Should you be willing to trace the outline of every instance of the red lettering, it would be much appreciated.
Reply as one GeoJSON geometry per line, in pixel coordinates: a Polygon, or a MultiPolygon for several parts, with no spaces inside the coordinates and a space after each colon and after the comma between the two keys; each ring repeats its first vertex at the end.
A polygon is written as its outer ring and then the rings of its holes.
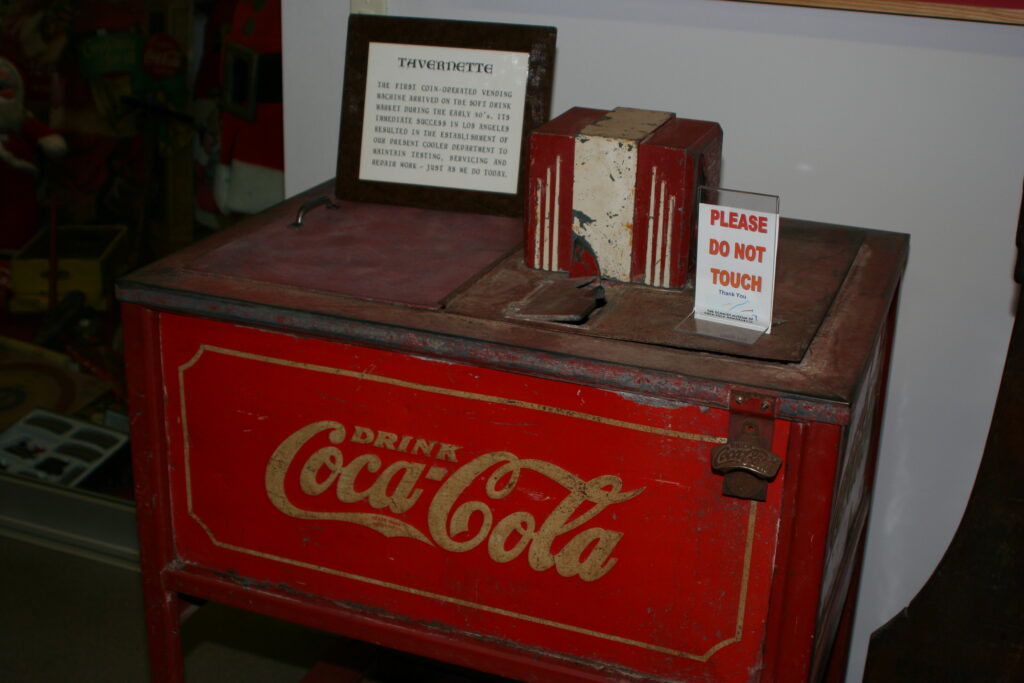
{"type": "MultiPolygon", "coordinates": [[[[763,257],[766,251],[766,247],[734,242],[734,250],[735,258],[741,260],[763,262],[763,257]]],[[[722,254],[727,256],[727,253],[722,254]]]]}
{"type": "Polygon", "coordinates": [[[718,209],[711,209],[710,218],[710,224],[735,229],[743,229],[752,232],[767,233],[767,226],[768,218],[764,216],[751,215],[735,212],[728,212],[718,209]]]}
{"type": "Polygon", "coordinates": [[[762,287],[762,276],[753,276],[748,273],[742,273],[715,268],[711,268],[712,280],[712,284],[749,291],[760,292],[762,287]]]}

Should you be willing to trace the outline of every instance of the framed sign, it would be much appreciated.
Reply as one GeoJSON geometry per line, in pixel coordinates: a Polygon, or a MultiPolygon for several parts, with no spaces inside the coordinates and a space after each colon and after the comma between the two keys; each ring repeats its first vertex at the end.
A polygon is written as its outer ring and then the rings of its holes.
{"type": "Polygon", "coordinates": [[[336,187],[336,195],[342,199],[501,215],[522,214],[529,133],[549,118],[556,30],[548,27],[351,14],[349,23],[336,187]]]}

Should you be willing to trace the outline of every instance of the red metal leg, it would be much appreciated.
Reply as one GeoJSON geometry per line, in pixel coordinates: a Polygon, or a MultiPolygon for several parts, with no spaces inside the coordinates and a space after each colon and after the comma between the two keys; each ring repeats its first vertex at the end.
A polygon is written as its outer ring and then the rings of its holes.
{"type": "Polygon", "coordinates": [[[155,682],[178,683],[185,680],[179,626],[182,607],[177,593],[167,590],[163,573],[175,557],[170,515],[163,418],[164,413],[161,371],[159,359],[159,313],[125,304],[123,311],[127,381],[132,428],[132,453],[143,590],[145,599],[151,679],[155,682]]]}

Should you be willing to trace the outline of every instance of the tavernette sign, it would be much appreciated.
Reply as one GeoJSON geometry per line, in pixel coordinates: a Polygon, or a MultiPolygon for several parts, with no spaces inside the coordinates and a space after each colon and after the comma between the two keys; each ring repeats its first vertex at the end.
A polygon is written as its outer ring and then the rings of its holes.
{"type": "Polygon", "coordinates": [[[549,119],[556,31],[554,27],[352,14],[348,29],[336,189],[339,199],[492,215],[513,216],[523,214],[527,133],[549,119]]]}
{"type": "Polygon", "coordinates": [[[369,55],[359,179],[516,194],[523,120],[523,108],[529,63],[529,53],[474,50],[371,42],[369,55]]]}

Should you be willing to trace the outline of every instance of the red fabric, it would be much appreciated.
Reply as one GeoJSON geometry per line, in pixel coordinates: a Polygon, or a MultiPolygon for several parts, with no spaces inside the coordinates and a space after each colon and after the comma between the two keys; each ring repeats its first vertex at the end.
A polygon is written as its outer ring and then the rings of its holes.
{"type": "Polygon", "coordinates": [[[262,54],[277,53],[282,52],[281,25],[281,0],[269,0],[259,3],[239,2],[236,6],[233,20],[226,38],[227,41],[242,45],[262,54]]]}
{"type": "Polygon", "coordinates": [[[29,163],[38,168],[37,146],[38,140],[55,132],[37,119],[27,118],[19,134],[0,133],[0,143],[6,153],[0,155],[0,249],[9,250],[22,248],[35,233],[38,226],[36,191],[37,174],[13,165],[7,156],[29,163]]]}
{"type": "MultiPolygon", "coordinates": [[[[250,122],[225,112],[220,115],[220,162],[226,165],[238,161],[282,171],[284,164],[283,141],[283,102],[259,102],[254,122],[250,122]]],[[[281,53],[281,0],[270,0],[261,4],[240,2],[235,7],[234,17],[225,40],[251,49],[262,55],[281,53]]]]}
{"type": "Polygon", "coordinates": [[[220,119],[221,124],[220,131],[221,138],[220,159],[222,164],[229,164],[234,160],[279,170],[284,169],[283,136],[283,103],[259,103],[257,107],[256,122],[250,123],[228,113],[222,113],[220,119]]]}
{"type": "Polygon", "coordinates": [[[208,16],[203,41],[201,59],[197,71],[194,93],[197,99],[208,98],[216,99],[222,85],[222,59],[224,38],[230,30],[237,0],[215,0],[213,4],[207,11],[208,16]]]}

